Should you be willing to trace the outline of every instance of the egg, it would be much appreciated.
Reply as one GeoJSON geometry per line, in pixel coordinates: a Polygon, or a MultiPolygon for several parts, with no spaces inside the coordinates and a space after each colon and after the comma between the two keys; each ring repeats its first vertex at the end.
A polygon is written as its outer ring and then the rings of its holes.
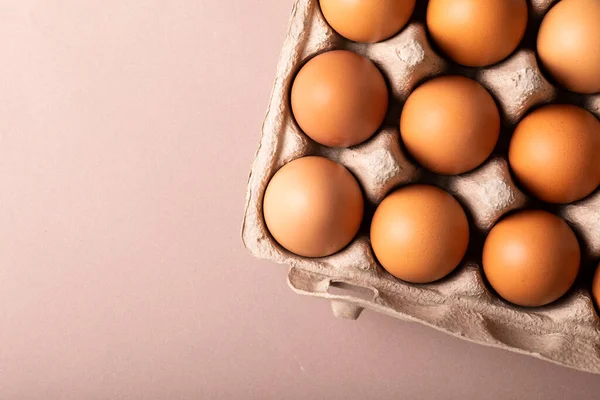
{"type": "Polygon", "coordinates": [[[555,105],[544,106],[526,116],[517,126],[510,143],[509,152],[509,163],[516,178],[533,196],[550,203],[569,203],[584,198],[595,190],[600,183],[600,123],[592,114],[581,108],[571,105],[555,105]]]}
{"type": "Polygon", "coordinates": [[[292,161],[277,171],[269,183],[264,194],[263,207],[264,220],[268,230],[276,241],[287,250],[298,255],[308,257],[324,257],[337,252],[349,244],[358,232],[363,218],[364,202],[360,187],[353,175],[343,166],[326,158],[310,156],[292,161]]]}
{"type": "Polygon", "coordinates": [[[485,242],[483,250],[483,267],[486,278],[497,293],[506,300],[517,305],[529,307],[541,306],[551,303],[565,294],[574,283],[580,267],[580,248],[575,235],[567,223],[558,217],[545,211],[537,210],[527,210],[506,217],[493,227],[485,242]]]}
{"type": "Polygon", "coordinates": [[[424,283],[436,281],[446,276],[456,268],[466,253],[469,241],[469,225],[464,210],[454,197],[437,187],[419,184],[399,189],[385,198],[377,208],[372,221],[370,233],[373,251],[381,265],[392,275],[402,280],[414,283],[424,283]]]}
{"type": "Polygon", "coordinates": [[[600,92],[600,2],[596,0],[561,0],[548,13],[543,20],[537,37],[537,50],[543,66],[558,83],[570,91],[581,93],[591,93],[600,92]]]}
{"type": "Polygon", "coordinates": [[[592,294],[596,307],[600,308],[600,264],[599,264],[595,272],[592,285],[592,294]]]}
{"type": "Polygon", "coordinates": [[[473,67],[482,67],[496,63],[506,58],[517,48],[525,33],[528,19],[528,12],[526,0],[430,0],[428,5],[426,18],[429,31],[437,46],[452,60],[463,65],[473,67]]]}
{"type": "Polygon", "coordinates": [[[353,52],[342,50],[337,50],[320,54],[309,61],[299,72],[292,86],[291,97],[292,112],[299,126],[310,138],[323,145],[330,147],[350,147],[364,142],[376,132],[384,120],[388,105],[388,92],[385,80],[375,65],[369,60],[353,52]]]}
{"type": "Polygon", "coordinates": [[[500,132],[500,117],[498,109],[492,97],[483,86],[473,80],[459,76],[442,76],[429,81],[420,86],[410,95],[405,104],[401,115],[400,126],[402,140],[407,150],[419,164],[436,173],[448,175],[460,174],[471,170],[483,163],[491,154],[498,140],[500,132]]]}
{"type": "Polygon", "coordinates": [[[414,10],[416,0],[381,0],[377,1],[369,0],[320,0],[320,4],[323,15],[332,28],[344,37],[354,41],[371,43],[381,41],[394,35],[402,29],[410,18],[414,10]]]}

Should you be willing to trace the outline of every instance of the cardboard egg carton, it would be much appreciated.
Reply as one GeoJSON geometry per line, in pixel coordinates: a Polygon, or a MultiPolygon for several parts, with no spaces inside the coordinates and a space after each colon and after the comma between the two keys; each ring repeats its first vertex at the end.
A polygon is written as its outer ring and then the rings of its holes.
{"type": "MultiPolygon", "coordinates": [[[[257,257],[289,265],[288,283],[298,293],[330,299],[335,316],[356,319],[365,307],[397,318],[419,322],[466,340],[530,355],[566,366],[600,374],[600,319],[596,313],[590,293],[592,260],[600,258],[600,190],[580,202],[551,210],[567,219],[578,235],[585,255],[581,276],[571,291],[560,300],[545,307],[526,309],[509,304],[497,296],[486,282],[481,269],[481,251],[485,235],[504,214],[536,203],[521,191],[512,180],[506,157],[508,140],[516,123],[532,108],[560,98],[560,91],[547,81],[540,71],[533,51],[525,47],[519,49],[506,60],[489,68],[477,69],[462,68],[446,61],[436,53],[428,39],[424,22],[425,2],[420,2],[411,22],[396,36],[377,44],[359,44],[344,39],[331,29],[322,17],[317,0],[297,0],[293,9],[290,26],[281,55],[276,78],[259,146],[248,183],[242,238],[247,249],[257,257]],[[476,79],[486,87],[495,98],[503,117],[502,137],[497,150],[487,162],[472,172],[457,176],[437,176],[413,164],[404,152],[399,135],[399,118],[402,105],[412,90],[426,79],[439,75],[457,73],[476,79]],[[269,180],[278,169],[290,161],[308,155],[324,156],[343,164],[354,174],[364,191],[366,204],[365,225],[353,242],[340,252],[328,257],[313,259],[300,257],[285,250],[272,239],[265,225],[262,212],[262,199],[269,180]],[[371,250],[368,234],[369,221],[378,203],[394,189],[414,182],[432,183],[452,193],[461,203],[469,216],[472,228],[470,248],[463,264],[447,277],[435,283],[415,285],[394,278],[378,264],[371,250]],[[304,63],[316,55],[333,49],[348,49],[371,59],[387,79],[392,99],[384,126],[366,143],[347,149],[328,148],[311,141],[296,125],[290,107],[290,90],[295,75],[304,63]]],[[[531,0],[530,24],[537,25],[554,1],[548,0],[531,0]]],[[[575,100],[600,117],[600,96],[582,96],[575,100]]]]}

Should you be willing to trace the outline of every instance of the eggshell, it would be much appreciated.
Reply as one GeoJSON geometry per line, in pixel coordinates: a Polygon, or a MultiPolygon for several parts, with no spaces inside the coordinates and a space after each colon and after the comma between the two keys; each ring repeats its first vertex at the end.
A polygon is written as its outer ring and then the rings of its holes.
{"type": "Polygon", "coordinates": [[[511,140],[509,151],[509,159],[510,165],[518,181],[530,192],[539,199],[552,203],[569,203],[584,198],[595,190],[600,183],[600,123],[592,114],[581,108],[571,105],[548,105],[537,110],[525,117],[518,125],[511,140]]]}
{"type": "Polygon", "coordinates": [[[385,80],[375,65],[369,60],[353,52],[342,50],[337,50],[320,54],[309,61],[299,72],[293,84],[291,94],[291,102],[293,114],[300,128],[311,138],[321,144],[331,147],[349,147],[362,143],[373,135],[381,125],[386,115],[388,104],[388,92],[385,80]]]}
{"type": "Polygon", "coordinates": [[[592,293],[594,301],[596,305],[596,307],[600,308],[600,264],[599,264],[594,275],[592,286],[592,293]]]}
{"type": "Polygon", "coordinates": [[[320,0],[321,10],[328,23],[341,35],[353,41],[374,43],[388,38],[399,32],[406,24],[414,10],[416,0],[381,0],[377,1],[369,0],[320,0]]]}
{"type": "Polygon", "coordinates": [[[427,11],[427,23],[431,36],[441,50],[450,58],[460,64],[473,67],[480,67],[489,65],[499,62],[511,54],[517,47],[525,34],[528,17],[528,13],[526,0],[430,0],[427,11]]]}
{"type": "Polygon", "coordinates": [[[425,283],[439,280],[454,270],[463,258],[469,243],[469,228],[467,218],[461,206],[451,195],[436,187],[427,185],[414,185],[397,190],[384,199],[377,209],[373,218],[371,228],[371,241],[374,252],[381,265],[390,273],[400,279],[415,283],[425,283]]]}
{"type": "Polygon", "coordinates": [[[442,76],[427,82],[416,89],[408,98],[401,115],[400,127],[402,139],[408,152],[422,165],[433,172],[449,175],[460,174],[471,170],[483,163],[491,154],[498,140],[500,131],[500,115],[494,100],[484,87],[475,81],[461,76],[442,76]]]}
{"type": "Polygon", "coordinates": [[[304,157],[288,163],[275,174],[267,186],[263,203],[264,217],[267,228],[275,240],[282,246],[293,253],[307,257],[322,257],[335,253],[348,245],[357,233],[361,224],[364,210],[364,202],[361,190],[357,182],[350,172],[340,164],[322,157],[304,157]]]}
{"type": "Polygon", "coordinates": [[[485,242],[483,252],[483,270],[490,284],[501,297],[516,305],[533,307],[549,304],[564,295],[574,283],[580,267],[580,247],[575,235],[567,223],[558,217],[545,211],[537,210],[527,210],[512,215],[500,221],[490,232],[485,242]]]}
{"type": "Polygon", "coordinates": [[[555,5],[544,18],[538,34],[537,48],[540,59],[545,68],[558,83],[569,90],[580,93],[591,93],[600,92],[600,1],[594,0],[562,0],[555,5]]]}

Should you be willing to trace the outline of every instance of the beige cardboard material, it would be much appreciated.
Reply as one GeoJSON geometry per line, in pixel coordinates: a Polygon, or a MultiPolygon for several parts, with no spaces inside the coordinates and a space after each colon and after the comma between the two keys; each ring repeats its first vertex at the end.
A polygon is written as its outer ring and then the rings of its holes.
{"type": "MultiPolygon", "coordinates": [[[[435,53],[428,41],[422,17],[423,5],[411,23],[395,37],[374,45],[351,43],[332,31],[321,15],[317,0],[297,0],[292,13],[290,28],[283,47],[271,100],[263,128],[263,133],[249,179],[242,235],[245,246],[255,256],[291,266],[288,278],[290,286],[299,293],[331,299],[335,315],[356,320],[365,307],[398,318],[419,322],[467,340],[530,355],[566,366],[600,374],[600,322],[584,279],[562,299],[546,307],[527,309],[514,306],[498,298],[486,283],[479,265],[480,252],[476,244],[462,266],[442,281],[423,285],[414,285],[395,279],[379,266],[371,250],[368,236],[363,232],[344,250],[331,256],[318,259],[303,258],[285,251],[270,237],[262,218],[262,197],[269,180],[278,168],[294,159],[308,155],[322,155],[341,163],[354,173],[364,190],[368,208],[372,209],[395,187],[422,180],[431,181],[454,194],[468,212],[474,228],[482,237],[504,213],[527,206],[529,200],[512,180],[507,162],[499,152],[474,172],[454,177],[435,177],[409,162],[400,144],[398,128],[399,107],[414,87],[427,78],[445,73],[461,73],[479,80],[494,96],[502,112],[508,134],[524,114],[533,107],[554,100],[558,91],[542,76],[532,50],[520,49],[504,62],[486,69],[474,70],[452,66],[435,53]],[[322,52],[341,48],[352,50],[371,59],[387,78],[396,106],[392,105],[383,128],[370,141],[349,149],[329,149],[314,143],[299,130],[293,119],[289,105],[289,91],[295,74],[308,59],[322,52]],[[332,287],[337,287],[336,294],[331,293],[332,287]]],[[[582,240],[586,259],[600,256],[600,192],[579,203],[563,207],[559,211],[572,225],[582,240]]],[[[553,1],[533,1],[532,23],[538,21],[553,1]]],[[[591,96],[581,99],[593,112],[598,100],[591,96]]]]}

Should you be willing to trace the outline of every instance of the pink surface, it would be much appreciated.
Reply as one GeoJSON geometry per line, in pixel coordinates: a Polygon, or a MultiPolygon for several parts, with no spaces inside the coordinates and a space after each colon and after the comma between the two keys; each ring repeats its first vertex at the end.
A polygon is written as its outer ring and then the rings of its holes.
{"type": "Polygon", "coordinates": [[[286,268],[255,260],[242,248],[239,236],[247,174],[256,148],[292,1],[146,0],[0,0],[0,321],[0,399],[341,399],[524,398],[531,399],[598,398],[600,377],[568,370],[534,359],[466,343],[424,327],[367,312],[355,323],[334,319],[326,302],[294,295],[285,284],[286,268]]]}

